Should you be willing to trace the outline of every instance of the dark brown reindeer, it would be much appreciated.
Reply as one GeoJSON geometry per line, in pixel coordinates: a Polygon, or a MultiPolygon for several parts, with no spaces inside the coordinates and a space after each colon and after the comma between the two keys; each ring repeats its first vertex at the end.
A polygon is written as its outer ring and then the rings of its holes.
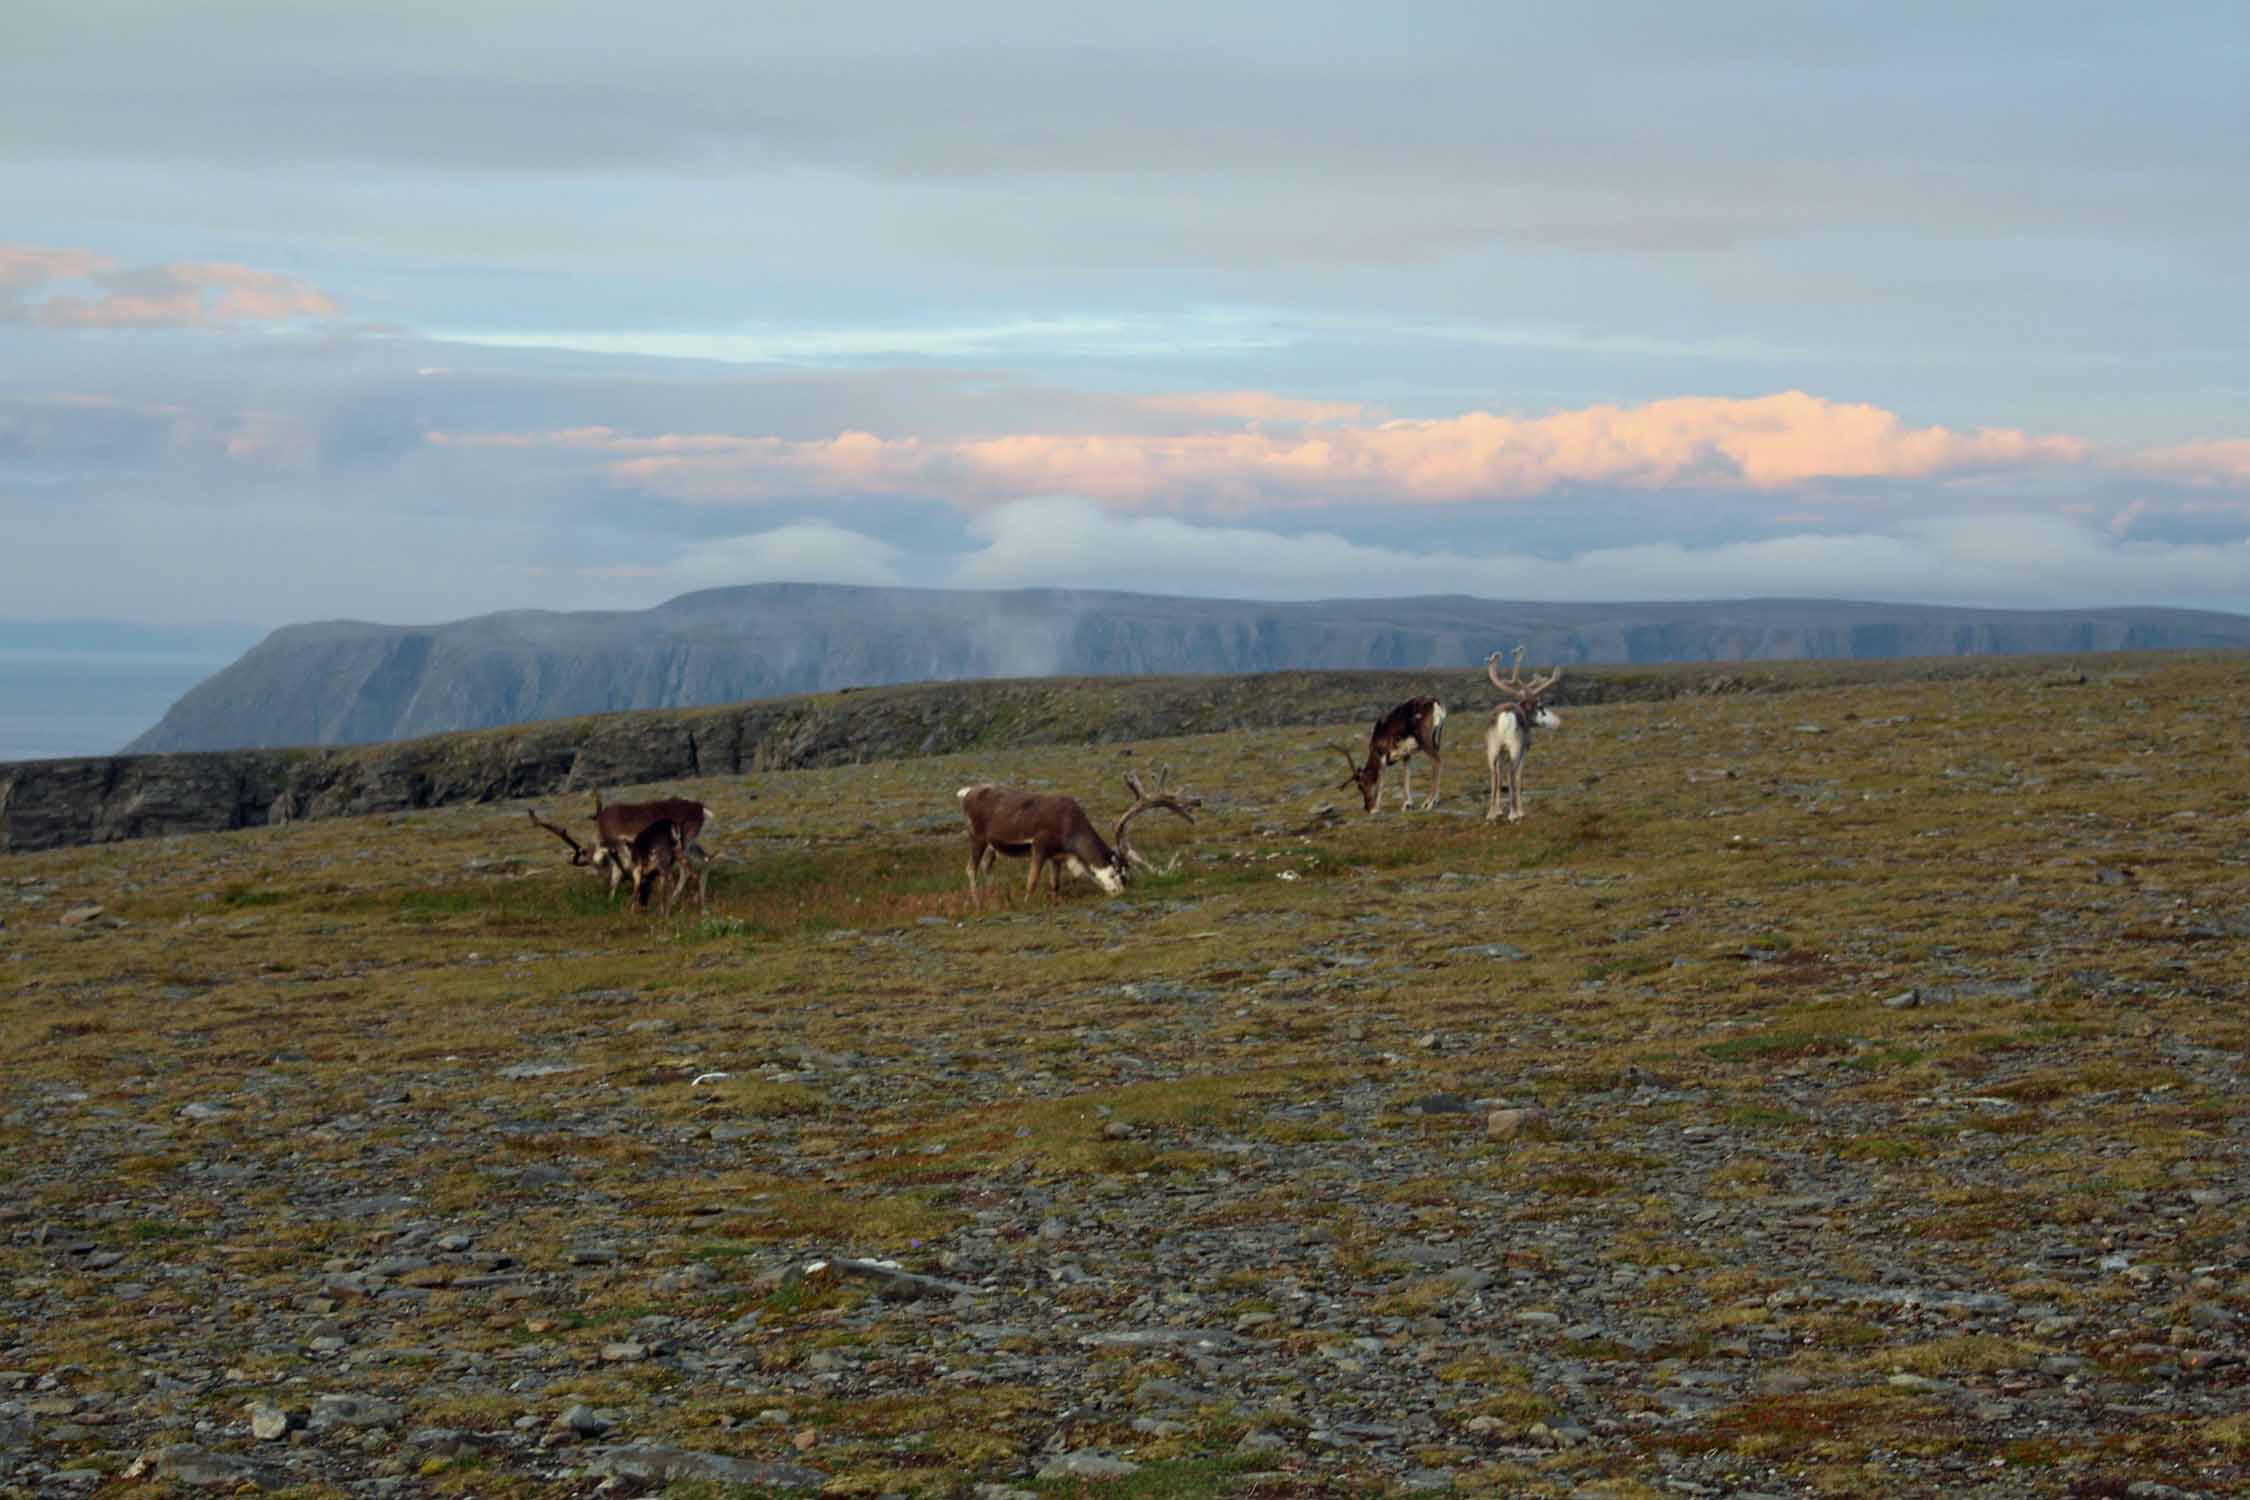
{"type": "Polygon", "coordinates": [[[560,838],[572,850],[571,865],[588,867],[608,877],[610,901],[614,902],[619,887],[630,874],[628,858],[633,840],[653,823],[670,822],[679,832],[684,869],[691,869],[696,877],[699,907],[707,907],[707,879],[710,856],[699,844],[700,833],[715,824],[705,804],[691,799],[669,798],[644,803],[604,804],[600,790],[594,790],[595,837],[591,847],[581,845],[565,828],[540,818],[536,809],[529,810],[530,821],[560,838]]]}
{"type": "Polygon", "coordinates": [[[622,861],[633,886],[635,907],[646,910],[651,889],[663,888],[661,915],[668,917],[691,872],[681,825],[669,819],[659,819],[640,830],[622,850],[622,861]]]}
{"type": "Polygon", "coordinates": [[[971,853],[968,874],[973,903],[982,907],[982,873],[1002,854],[1031,860],[1024,894],[1028,901],[1036,891],[1042,869],[1051,869],[1050,900],[1059,900],[1063,873],[1092,879],[1107,895],[1121,894],[1134,866],[1156,868],[1130,847],[1129,824],[1145,811],[1162,808],[1192,823],[1201,799],[1166,790],[1169,768],[1161,772],[1155,792],[1146,791],[1137,772],[1128,772],[1124,782],[1135,800],[1117,822],[1111,841],[1105,841],[1077,800],[1066,795],[1029,792],[979,782],[957,790],[969,827],[971,853]]]}
{"type": "Polygon", "coordinates": [[[1560,667],[1526,685],[1520,677],[1524,646],[1515,646],[1510,676],[1504,681],[1497,672],[1498,651],[1487,658],[1488,678],[1506,699],[1496,710],[1484,740],[1491,782],[1487,821],[1502,817],[1502,759],[1506,761],[1506,819],[1511,822],[1521,820],[1520,776],[1534,729],[1560,729],[1561,718],[1543,704],[1542,697],[1560,681],[1564,670],[1560,667]]]}
{"type": "Polygon", "coordinates": [[[1384,770],[1395,763],[1402,768],[1402,811],[1412,807],[1410,758],[1419,751],[1428,755],[1433,771],[1433,787],[1424,810],[1435,807],[1443,780],[1439,736],[1448,711],[1442,703],[1431,697],[1418,697],[1398,705],[1376,723],[1371,733],[1364,765],[1343,745],[1336,746],[1351,768],[1351,776],[1339,786],[1356,785],[1362,793],[1365,813],[1372,814],[1380,807],[1384,770]]]}

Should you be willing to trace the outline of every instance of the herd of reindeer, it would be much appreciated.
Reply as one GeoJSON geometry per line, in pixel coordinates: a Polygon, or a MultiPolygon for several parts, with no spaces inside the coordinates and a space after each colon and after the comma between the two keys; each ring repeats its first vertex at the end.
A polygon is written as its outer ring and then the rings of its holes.
{"type": "MultiPolygon", "coordinates": [[[[1030,860],[1024,898],[1035,897],[1042,871],[1050,874],[1050,900],[1059,899],[1063,874],[1092,881],[1107,895],[1121,894],[1134,868],[1155,868],[1130,845],[1129,825],[1145,812],[1162,809],[1191,823],[1202,799],[1167,789],[1168,769],[1150,791],[1133,771],[1123,778],[1133,800],[1106,841],[1075,797],[976,783],[957,790],[971,841],[968,878],[973,903],[982,907],[983,877],[1001,854],[1030,860]]],[[[598,789],[594,794],[594,836],[590,846],[530,809],[531,822],[559,837],[571,850],[571,863],[607,877],[611,904],[629,881],[636,906],[645,909],[655,892],[667,917],[692,877],[700,909],[706,905],[710,857],[699,837],[714,824],[705,803],[680,797],[642,803],[605,804],[598,789]]],[[[1521,771],[1535,729],[1559,729],[1561,720],[1543,701],[1563,676],[1560,666],[1526,684],[1521,677],[1523,646],[1515,647],[1509,677],[1499,675],[1497,651],[1485,661],[1488,678],[1502,696],[1484,738],[1491,785],[1486,820],[1522,818],[1521,771]]],[[[1373,726],[1364,759],[1338,744],[1352,773],[1338,787],[1357,786],[1368,815],[1381,809],[1387,768],[1401,768],[1401,810],[1413,809],[1410,759],[1419,752],[1432,763],[1432,788],[1422,810],[1435,808],[1442,784],[1441,731],[1449,710],[1434,697],[1415,697],[1394,707],[1373,726]]]]}

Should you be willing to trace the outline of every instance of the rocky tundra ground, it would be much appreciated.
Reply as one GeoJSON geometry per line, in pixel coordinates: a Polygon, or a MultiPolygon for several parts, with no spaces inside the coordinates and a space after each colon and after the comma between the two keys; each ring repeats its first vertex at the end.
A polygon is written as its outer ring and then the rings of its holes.
{"type": "Polygon", "coordinates": [[[266,1490],[307,1495],[846,1494],[850,1495],[2229,1496],[2250,1487],[2250,1096],[2244,1078],[2250,911],[2250,657],[2210,655],[2040,664],[1950,684],[1897,680],[1579,707],[1532,748],[1522,823],[1487,822],[1478,702],[1456,705],[1438,809],[1362,817],[1331,745],[1364,723],[1004,750],[663,784],[714,807],[712,900],[669,917],[619,907],[511,802],[8,855],[0,889],[0,1491],[45,1495],[266,1490]],[[1065,891],[969,907],[956,787],[983,777],[1078,794],[1099,819],[1124,806],[1123,771],[1164,764],[1205,802],[1197,823],[1136,827],[1146,853],[1177,864],[1116,899],[1065,891]]]}

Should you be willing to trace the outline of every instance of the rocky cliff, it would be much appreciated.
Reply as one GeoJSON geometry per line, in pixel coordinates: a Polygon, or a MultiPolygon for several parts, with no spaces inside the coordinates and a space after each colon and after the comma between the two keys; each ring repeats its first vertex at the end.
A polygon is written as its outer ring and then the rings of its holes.
{"type": "Polygon", "coordinates": [[[1462,597],[1269,603],[1062,590],[975,592],[774,584],[691,593],[650,611],[607,613],[518,612],[413,629],[337,622],[284,628],[187,694],[128,752],[361,743],[623,710],[689,707],[866,685],[1050,675],[1232,674],[1292,670],[1452,669],[1479,662],[1493,648],[1527,642],[1533,659],[1576,664],[1854,659],[2250,645],[2250,617],[2168,610],[2025,612],[1781,600],[1677,604],[1510,604],[1462,597]]]}

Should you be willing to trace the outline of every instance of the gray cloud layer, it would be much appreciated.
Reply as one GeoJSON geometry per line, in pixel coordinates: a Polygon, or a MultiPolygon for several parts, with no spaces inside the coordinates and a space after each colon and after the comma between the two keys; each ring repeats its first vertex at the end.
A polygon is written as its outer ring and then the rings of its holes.
{"type": "Polygon", "coordinates": [[[1732,402],[1800,389],[1829,404],[1873,403],[1913,430],[2005,428],[2088,439],[2107,461],[1970,474],[1885,470],[1771,495],[1603,484],[1441,513],[1389,498],[1362,514],[1213,513],[1208,490],[1181,487],[1171,516],[1109,517],[1115,561],[1188,586],[1212,548],[1239,543],[1285,594],[1359,571],[1386,590],[1437,575],[1504,589],[1537,557],[1574,587],[1736,593],[1804,571],[1892,596],[2062,603],[2129,582],[2144,602],[2250,603],[2225,585],[2245,531],[2242,370],[2250,360],[2248,24],[2236,5],[1424,5],[886,6],[606,5],[475,0],[442,9],[17,0],[0,21],[0,191],[11,237],[108,268],[67,283],[0,276],[0,523],[41,540],[0,563],[15,609],[283,619],[344,612],[413,619],[515,604],[628,603],[785,564],[819,577],[1028,582],[1098,563],[1025,543],[1049,497],[1018,486],[984,495],[1015,528],[987,533],[920,467],[873,499],[833,483],[718,491],[699,507],[580,448],[438,446],[431,434],[611,434],[818,445],[859,430],[910,447],[1171,431],[1136,396],[1239,390],[1354,403],[1411,418],[1521,417],[1683,397],[1732,402]],[[2207,444],[2191,464],[2132,468],[2135,452],[2207,444]],[[2011,557],[1980,538],[2018,522],[2041,540],[2011,557]]]}

